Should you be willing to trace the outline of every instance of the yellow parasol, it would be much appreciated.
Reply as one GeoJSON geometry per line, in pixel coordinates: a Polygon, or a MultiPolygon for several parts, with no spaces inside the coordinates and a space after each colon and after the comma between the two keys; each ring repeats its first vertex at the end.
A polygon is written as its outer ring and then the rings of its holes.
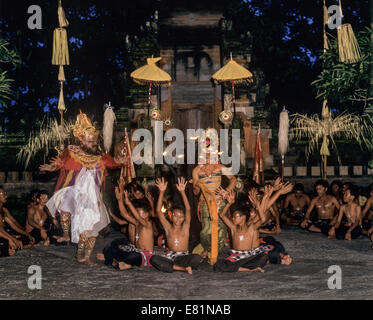
{"type": "Polygon", "coordinates": [[[137,69],[130,74],[130,76],[136,83],[143,84],[149,84],[148,99],[148,116],[149,118],[151,95],[151,88],[152,84],[157,85],[170,85],[171,81],[171,76],[166,72],[159,68],[159,67],[155,64],[163,58],[159,57],[155,58],[147,58],[147,64],[137,69]]]}
{"type": "Polygon", "coordinates": [[[234,118],[236,114],[235,101],[234,84],[247,82],[252,83],[253,81],[253,76],[251,72],[233,60],[231,52],[230,57],[230,61],[224,66],[215,73],[212,77],[217,85],[218,84],[230,81],[232,85],[232,92],[234,111],[234,118]]]}

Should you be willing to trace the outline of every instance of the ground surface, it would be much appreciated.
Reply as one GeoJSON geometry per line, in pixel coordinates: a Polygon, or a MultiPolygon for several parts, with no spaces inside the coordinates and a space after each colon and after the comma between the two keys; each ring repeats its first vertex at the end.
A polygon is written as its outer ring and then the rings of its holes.
{"type": "MultiPolygon", "coordinates": [[[[320,234],[310,234],[298,229],[286,229],[275,237],[282,242],[293,258],[293,264],[289,266],[269,265],[265,267],[265,273],[250,273],[222,274],[214,273],[209,265],[205,263],[191,275],[180,272],[164,274],[150,268],[146,269],[135,268],[127,271],[118,271],[105,266],[90,267],[74,262],[75,247],[39,247],[18,252],[12,257],[0,258],[0,299],[199,299],[348,299],[373,299],[373,253],[369,239],[365,236],[353,241],[331,240],[320,234]],[[27,281],[30,276],[27,272],[30,265],[37,265],[42,267],[42,290],[28,290],[27,281]],[[330,265],[339,265],[342,270],[342,290],[328,290],[327,280],[331,275],[327,271],[330,265]]],[[[112,233],[105,240],[100,239],[95,250],[101,250],[107,242],[120,236],[116,233],[112,233]]]]}

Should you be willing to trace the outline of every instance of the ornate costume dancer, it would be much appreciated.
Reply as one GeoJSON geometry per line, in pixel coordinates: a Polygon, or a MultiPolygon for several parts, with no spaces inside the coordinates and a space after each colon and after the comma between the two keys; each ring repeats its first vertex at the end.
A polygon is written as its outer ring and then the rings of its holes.
{"type": "MultiPolygon", "coordinates": [[[[194,168],[192,173],[193,179],[193,191],[195,195],[200,194],[199,202],[198,206],[199,210],[202,229],[200,233],[200,244],[193,251],[193,253],[201,254],[204,258],[208,254],[210,264],[215,264],[219,251],[223,248],[228,236],[227,230],[226,226],[219,216],[220,211],[225,207],[226,201],[222,199],[218,191],[220,189],[223,171],[226,167],[219,163],[210,163],[211,153],[217,152],[217,148],[211,145],[208,137],[206,140],[206,164],[200,164],[194,168]]],[[[229,181],[229,186],[225,189],[229,192],[234,189],[236,182],[235,176],[231,175],[226,175],[229,181]]]]}
{"type": "Polygon", "coordinates": [[[125,158],[119,158],[114,160],[109,154],[101,153],[97,144],[98,132],[87,117],[86,114],[80,113],[74,126],[73,133],[75,137],[79,139],[81,145],[71,145],[66,148],[58,158],[53,159],[50,164],[45,164],[40,166],[40,171],[55,171],[60,170],[60,175],[56,187],[56,192],[46,205],[54,217],[59,210],[64,236],[57,241],[70,241],[69,230],[71,224],[71,239],[73,243],[78,243],[77,261],[86,263],[91,266],[95,264],[90,260],[90,256],[93,250],[98,232],[110,223],[108,214],[102,198],[101,189],[106,174],[106,167],[113,168],[121,167],[125,162],[125,158]]]}

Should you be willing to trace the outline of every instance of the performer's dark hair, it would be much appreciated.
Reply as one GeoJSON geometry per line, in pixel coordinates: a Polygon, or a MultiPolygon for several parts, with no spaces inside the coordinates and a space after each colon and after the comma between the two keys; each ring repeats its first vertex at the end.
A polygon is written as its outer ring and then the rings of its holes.
{"type": "Polygon", "coordinates": [[[242,215],[246,215],[246,219],[248,219],[250,215],[250,213],[253,208],[250,201],[249,200],[245,202],[236,202],[232,205],[231,210],[232,213],[237,212],[238,212],[242,215]]]}
{"type": "Polygon", "coordinates": [[[173,212],[175,210],[179,210],[183,212],[185,215],[185,208],[184,206],[180,204],[175,204],[177,205],[173,205],[171,208],[171,212],[173,212]]]}
{"type": "Polygon", "coordinates": [[[35,197],[40,198],[41,195],[44,194],[48,195],[49,198],[49,192],[46,190],[41,190],[37,192],[37,196],[35,197]]]}
{"type": "Polygon", "coordinates": [[[358,188],[355,186],[351,184],[349,188],[346,190],[350,190],[350,195],[351,193],[352,197],[353,195],[356,200],[360,194],[358,188]]]}
{"type": "Polygon", "coordinates": [[[134,192],[139,191],[144,195],[145,195],[145,191],[141,184],[139,183],[135,180],[125,186],[125,190],[129,191],[130,192],[134,192]]]}
{"type": "Polygon", "coordinates": [[[341,190],[342,186],[342,182],[339,180],[333,180],[330,185],[330,189],[333,185],[338,185],[341,190]]]}
{"type": "Polygon", "coordinates": [[[136,209],[142,209],[146,212],[150,213],[151,211],[151,207],[148,200],[146,199],[135,199],[131,201],[133,205],[136,209]]]}
{"type": "Polygon", "coordinates": [[[0,189],[1,189],[5,190],[3,186],[4,185],[0,185],[0,189]]]}
{"type": "Polygon", "coordinates": [[[342,185],[343,187],[343,185],[347,185],[348,187],[347,186],[348,189],[353,186],[353,183],[348,181],[347,182],[343,182],[342,185]]]}
{"type": "Polygon", "coordinates": [[[304,192],[304,185],[301,183],[296,183],[293,188],[293,191],[296,192],[296,191],[300,191],[304,192]]]}
{"type": "Polygon", "coordinates": [[[328,182],[326,180],[320,179],[316,181],[314,187],[315,185],[315,189],[318,185],[324,186],[322,187],[328,188],[329,186],[328,182]]]}

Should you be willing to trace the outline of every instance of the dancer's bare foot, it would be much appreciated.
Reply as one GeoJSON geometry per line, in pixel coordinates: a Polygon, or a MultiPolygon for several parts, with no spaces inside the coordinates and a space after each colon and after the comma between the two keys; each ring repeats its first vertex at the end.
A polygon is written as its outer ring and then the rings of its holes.
{"type": "Polygon", "coordinates": [[[10,249],[8,250],[9,256],[13,256],[15,253],[15,249],[10,249]]]}
{"type": "Polygon", "coordinates": [[[49,246],[50,242],[50,240],[48,237],[43,243],[44,246],[49,246]]]}
{"type": "Polygon", "coordinates": [[[189,266],[185,268],[187,273],[190,274],[194,273],[192,272],[192,268],[193,267],[189,266]]]}
{"type": "Polygon", "coordinates": [[[91,267],[98,266],[98,264],[90,259],[91,258],[86,258],[84,262],[83,263],[91,267]]]}
{"type": "Polygon", "coordinates": [[[63,237],[58,237],[57,240],[58,243],[64,242],[68,242],[70,241],[70,237],[68,236],[61,236],[63,237]]]}
{"type": "Polygon", "coordinates": [[[124,262],[119,262],[118,265],[120,270],[127,270],[131,268],[132,266],[128,264],[127,264],[124,262]]]}
{"type": "Polygon", "coordinates": [[[105,257],[103,253],[99,253],[97,254],[96,255],[96,259],[100,261],[105,261],[105,257]]]}

